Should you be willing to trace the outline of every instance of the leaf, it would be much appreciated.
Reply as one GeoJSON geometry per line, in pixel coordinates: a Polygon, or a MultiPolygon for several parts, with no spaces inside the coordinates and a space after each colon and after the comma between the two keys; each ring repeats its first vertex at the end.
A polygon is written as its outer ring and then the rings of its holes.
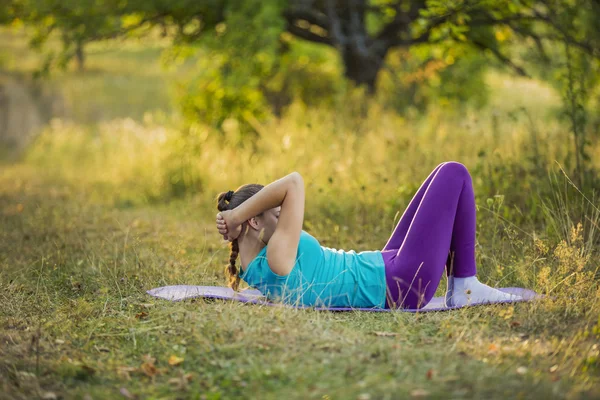
{"type": "Polygon", "coordinates": [[[148,315],[148,313],[143,311],[138,313],[135,316],[136,319],[145,319],[148,315]]]}
{"type": "Polygon", "coordinates": [[[159,372],[155,365],[154,364],[156,360],[156,359],[149,354],[147,354],[141,357],[144,361],[140,367],[140,370],[145,374],[150,377],[153,377],[159,373],[159,372]]]}
{"type": "Polygon", "coordinates": [[[499,349],[497,345],[493,343],[491,343],[488,347],[488,353],[490,353],[494,354],[498,353],[499,349]]]}
{"type": "Polygon", "coordinates": [[[153,377],[158,374],[158,370],[154,364],[148,363],[144,363],[140,366],[140,370],[145,374],[150,377],[153,377]]]}
{"type": "Polygon", "coordinates": [[[432,379],[434,374],[434,370],[430,368],[427,372],[426,374],[426,378],[429,380],[431,380],[432,379]]]}
{"type": "Polygon", "coordinates": [[[184,361],[184,358],[176,356],[177,355],[171,355],[168,361],[168,364],[172,366],[176,366],[180,364],[184,361]]]}

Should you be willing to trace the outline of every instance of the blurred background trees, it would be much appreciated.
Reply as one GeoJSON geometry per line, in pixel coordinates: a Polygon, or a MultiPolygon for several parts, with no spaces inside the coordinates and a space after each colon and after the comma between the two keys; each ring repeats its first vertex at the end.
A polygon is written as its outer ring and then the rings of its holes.
{"type": "Polygon", "coordinates": [[[585,149],[591,139],[587,126],[598,126],[598,118],[587,111],[598,101],[597,87],[600,52],[600,2],[595,0],[394,0],[147,0],[4,0],[0,13],[0,24],[25,25],[30,33],[30,45],[46,55],[38,74],[49,74],[54,67],[66,67],[72,59],[79,70],[85,70],[86,46],[92,42],[157,34],[173,44],[164,56],[169,64],[194,63],[193,72],[177,83],[177,96],[180,109],[190,126],[199,121],[220,130],[233,129],[243,136],[258,134],[262,121],[271,116],[279,117],[294,100],[311,107],[355,107],[361,113],[369,101],[399,113],[424,111],[430,103],[481,106],[487,101],[483,78],[486,67],[492,64],[522,76],[531,76],[551,82],[564,97],[562,116],[570,124],[574,142],[569,162],[575,166],[580,184],[586,180],[585,164],[589,157],[585,149]],[[60,48],[46,46],[50,37],[60,40],[60,48]]]}

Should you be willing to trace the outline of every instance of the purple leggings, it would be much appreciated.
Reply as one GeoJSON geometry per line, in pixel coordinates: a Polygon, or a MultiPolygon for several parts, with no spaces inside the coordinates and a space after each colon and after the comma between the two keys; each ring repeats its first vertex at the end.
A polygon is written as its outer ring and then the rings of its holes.
{"type": "Polygon", "coordinates": [[[459,277],[476,276],[475,250],[476,211],[471,177],[466,167],[459,162],[446,162],[437,166],[426,179],[411,201],[382,251],[385,267],[387,288],[386,299],[386,308],[422,308],[431,300],[440,282],[444,268],[448,265],[447,273],[459,277]],[[449,271],[450,253],[454,256],[453,271],[449,271]]]}

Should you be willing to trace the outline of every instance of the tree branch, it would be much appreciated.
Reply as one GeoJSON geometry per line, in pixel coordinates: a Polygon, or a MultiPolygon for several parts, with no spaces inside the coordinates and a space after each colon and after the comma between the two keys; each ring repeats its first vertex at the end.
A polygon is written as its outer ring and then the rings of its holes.
{"type": "Polygon", "coordinates": [[[547,23],[560,33],[564,41],[585,51],[589,54],[596,58],[600,58],[600,52],[593,46],[587,42],[581,42],[575,39],[567,32],[555,22],[548,17],[538,13],[541,19],[547,23]]]}
{"type": "Polygon", "coordinates": [[[339,18],[337,14],[333,0],[327,0],[327,15],[330,21],[330,30],[329,28],[330,35],[333,40],[333,42],[341,46],[345,46],[347,44],[348,38],[343,34],[339,18]]]}
{"type": "Polygon", "coordinates": [[[284,11],[283,14],[284,18],[290,23],[296,20],[305,20],[310,23],[318,26],[325,30],[329,30],[330,25],[326,15],[319,13],[315,10],[308,9],[306,8],[294,7],[284,11]]]}
{"type": "Polygon", "coordinates": [[[358,8],[357,3],[356,5],[357,0],[350,0],[350,10],[351,30],[351,34],[353,38],[353,42],[359,54],[364,57],[369,57],[370,55],[366,45],[366,33],[359,17],[360,10],[358,8]]]}
{"type": "Polygon", "coordinates": [[[471,43],[483,50],[489,50],[504,64],[508,66],[512,69],[519,75],[525,77],[530,77],[525,71],[522,67],[516,65],[508,58],[502,54],[499,50],[489,46],[484,43],[477,40],[471,39],[471,43]]]}
{"type": "Polygon", "coordinates": [[[447,21],[451,14],[447,14],[447,15],[437,18],[432,22],[430,24],[421,35],[415,38],[405,39],[398,37],[393,38],[389,44],[390,47],[397,46],[404,46],[424,43],[429,41],[430,39],[432,29],[438,26],[447,21]]]}
{"type": "Polygon", "coordinates": [[[331,38],[327,36],[321,36],[314,33],[308,30],[299,27],[293,24],[288,23],[287,27],[287,31],[292,34],[302,39],[313,42],[318,43],[325,44],[331,46],[335,45],[331,38]]]}

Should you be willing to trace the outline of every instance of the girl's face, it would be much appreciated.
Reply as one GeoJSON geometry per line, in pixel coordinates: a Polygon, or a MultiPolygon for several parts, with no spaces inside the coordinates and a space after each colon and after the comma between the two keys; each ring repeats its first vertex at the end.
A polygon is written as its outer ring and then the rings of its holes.
{"type": "Polygon", "coordinates": [[[275,230],[281,210],[281,206],[279,206],[265,211],[261,217],[257,217],[256,220],[259,226],[258,230],[259,232],[259,237],[264,241],[262,242],[268,243],[271,237],[275,230]]]}

